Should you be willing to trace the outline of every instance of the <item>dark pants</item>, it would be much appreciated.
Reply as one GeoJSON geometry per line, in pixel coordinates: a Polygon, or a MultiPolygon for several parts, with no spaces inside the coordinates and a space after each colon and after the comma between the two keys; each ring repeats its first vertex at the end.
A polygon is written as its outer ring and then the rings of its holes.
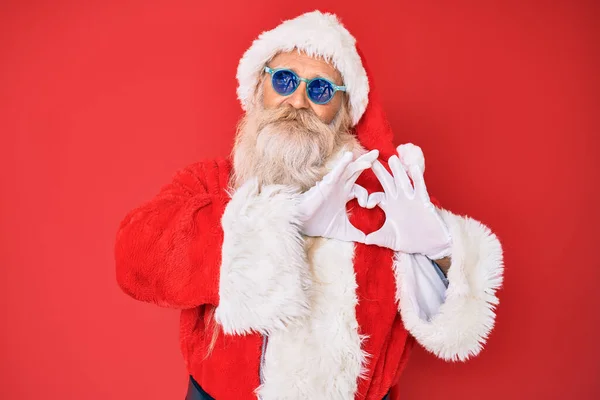
{"type": "MultiPolygon", "coordinates": [[[[205,392],[195,380],[190,375],[190,381],[188,387],[188,392],[185,400],[216,400],[205,392]]],[[[390,394],[388,394],[381,400],[388,400],[390,394]]]]}
{"type": "Polygon", "coordinates": [[[186,396],[185,400],[213,400],[215,399],[205,392],[195,380],[191,375],[188,387],[188,392],[186,396]]]}

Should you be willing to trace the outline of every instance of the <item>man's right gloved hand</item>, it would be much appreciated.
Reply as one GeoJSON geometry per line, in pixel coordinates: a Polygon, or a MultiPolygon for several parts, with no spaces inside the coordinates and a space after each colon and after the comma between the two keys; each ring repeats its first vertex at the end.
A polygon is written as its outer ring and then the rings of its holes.
{"type": "Polygon", "coordinates": [[[368,196],[367,190],[355,183],[361,173],[365,170],[370,168],[379,155],[378,150],[373,150],[352,161],[353,157],[352,152],[346,152],[327,175],[301,196],[300,205],[300,220],[303,233],[308,236],[324,237],[347,241],[364,243],[366,237],[364,233],[353,226],[348,219],[346,212],[346,202],[356,198],[361,207],[366,207],[368,196]]]}

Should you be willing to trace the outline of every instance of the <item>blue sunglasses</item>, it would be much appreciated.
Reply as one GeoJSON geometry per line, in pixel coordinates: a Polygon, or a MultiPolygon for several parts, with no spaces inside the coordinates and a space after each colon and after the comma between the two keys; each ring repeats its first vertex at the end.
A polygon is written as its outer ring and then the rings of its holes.
{"type": "Polygon", "coordinates": [[[332,99],[337,91],[346,91],[346,87],[336,85],[332,82],[324,78],[317,77],[312,79],[301,78],[294,72],[288,69],[272,69],[266,65],[265,72],[271,74],[271,81],[273,89],[279,94],[283,96],[288,96],[295,92],[301,82],[305,82],[307,95],[312,102],[319,105],[323,105],[329,103],[332,99]]]}

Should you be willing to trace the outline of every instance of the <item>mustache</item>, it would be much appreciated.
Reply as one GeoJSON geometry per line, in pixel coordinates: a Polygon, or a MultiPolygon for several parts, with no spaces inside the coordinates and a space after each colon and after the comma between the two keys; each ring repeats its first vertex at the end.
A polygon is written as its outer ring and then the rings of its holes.
{"type": "Polygon", "coordinates": [[[325,129],[329,128],[329,125],[323,123],[313,111],[309,109],[297,109],[291,106],[284,106],[271,109],[265,109],[262,111],[260,120],[257,127],[259,131],[270,125],[278,124],[289,125],[297,127],[301,127],[310,131],[314,131],[321,132],[325,129]]]}

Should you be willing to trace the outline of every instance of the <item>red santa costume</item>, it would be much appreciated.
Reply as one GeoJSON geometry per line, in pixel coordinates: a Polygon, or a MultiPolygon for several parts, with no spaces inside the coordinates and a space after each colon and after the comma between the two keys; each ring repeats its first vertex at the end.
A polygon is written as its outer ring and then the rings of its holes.
{"type": "MultiPolygon", "coordinates": [[[[181,348],[189,373],[216,400],[273,399],[355,399],[379,400],[391,390],[391,399],[399,399],[395,388],[415,340],[434,355],[449,361],[465,360],[479,353],[494,324],[495,293],[502,283],[502,248],[496,236],[485,226],[470,217],[456,215],[434,204],[452,237],[451,264],[448,273],[449,285],[439,302],[428,305],[425,293],[439,291],[439,281],[425,256],[394,251],[387,248],[324,238],[307,250],[307,240],[298,229],[296,195],[292,192],[246,185],[235,191],[230,190],[232,161],[227,159],[198,162],[178,172],[154,199],[130,212],[121,224],[116,241],[117,280],[124,291],[136,299],[181,310],[181,348]],[[212,344],[216,318],[218,322],[218,335],[212,344]]],[[[312,12],[284,22],[273,30],[262,33],[242,57],[238,70],[238,96],[245,110],[266,64],[276,53],[296,49],[329,59],[342,75],[347,91],[355,134],[365,150],[378,149],[385,160],[395,152],[392,133],[368,76],[365,61],[355,46],[355,40],[334,15],[312,12]]],[[[386,219],[382,211],[362,208],[353,200],[347,204],[351,223],[365,232],[375,231],[386,219]]],[[[370,192],[381,191],[380,183],[369,169],[357,181],[370,192]]]]}

